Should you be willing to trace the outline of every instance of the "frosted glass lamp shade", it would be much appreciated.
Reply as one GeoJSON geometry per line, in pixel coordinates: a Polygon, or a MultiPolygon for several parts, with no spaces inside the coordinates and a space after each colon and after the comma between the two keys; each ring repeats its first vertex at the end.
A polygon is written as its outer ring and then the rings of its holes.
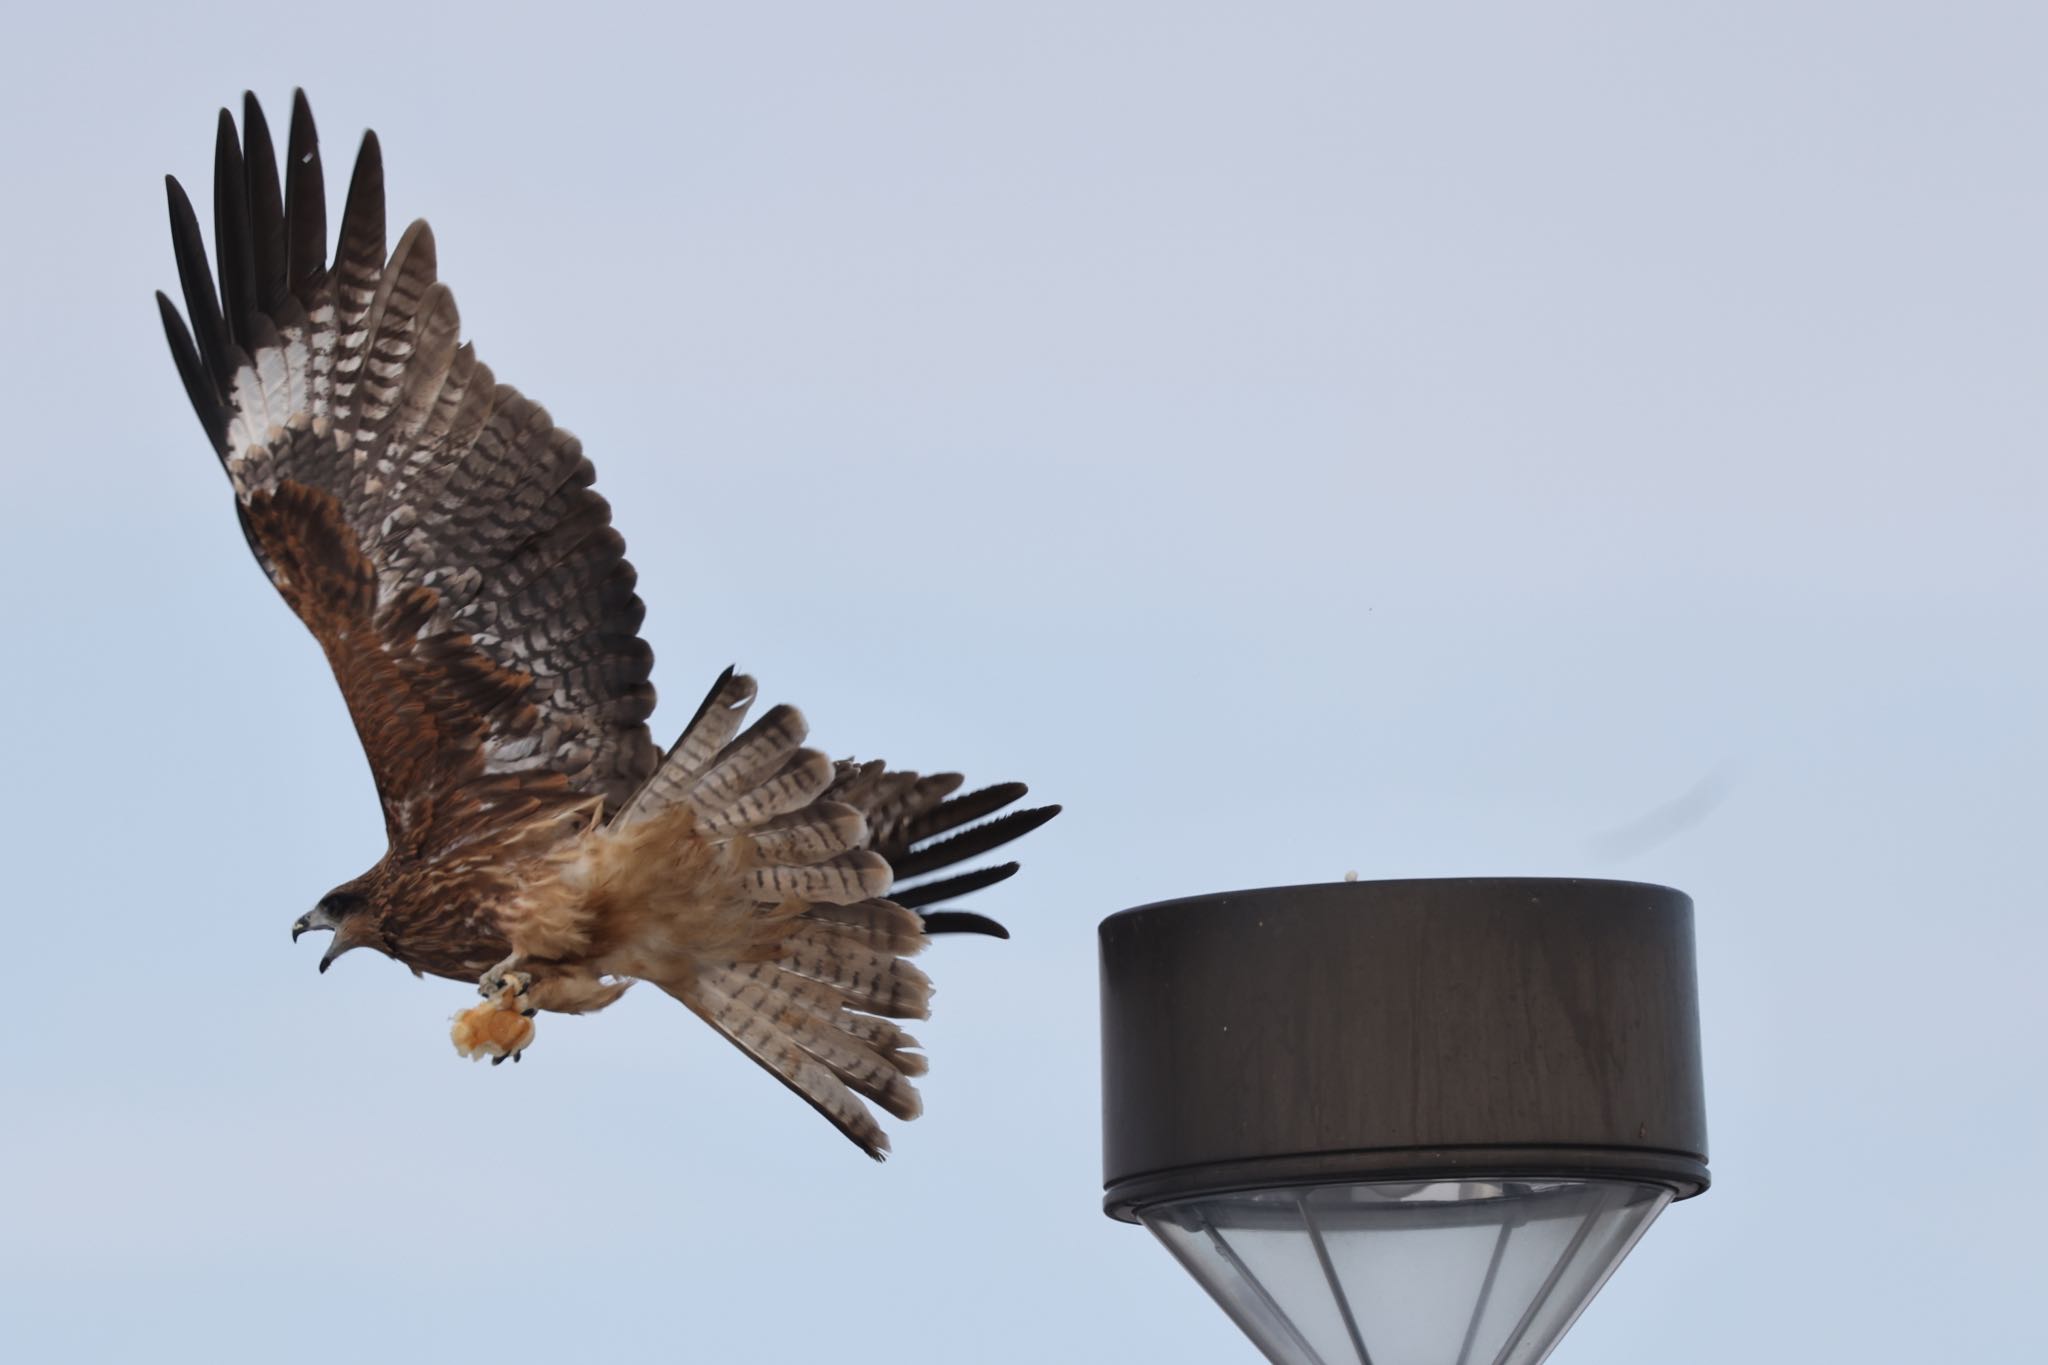
{"type": "Polygon", "coordinates": [[[1141,1209],[1140,1217],[1275,1365],[1535,1365],[1544,1359],[1673,1194],[1668,1187],[1615,1180],[1469,1179],[1278,1188],[1196,1197],[1141,1209]]]}

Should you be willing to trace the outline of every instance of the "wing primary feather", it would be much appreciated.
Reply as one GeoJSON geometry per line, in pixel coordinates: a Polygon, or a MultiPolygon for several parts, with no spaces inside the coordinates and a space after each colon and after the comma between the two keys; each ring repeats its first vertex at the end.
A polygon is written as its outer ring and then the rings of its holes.
{"type": "Polygon", "coordinates": [[[218,454],[225,460],[225,444],[230,415],[227,408],[213,391],[190,332],[174,304],[161,290],[156,295],[167,340],[189,401],[218,454]]]}
{"type": "Polygon", "coordinates": [[[232,113],[224,108],[218,113],[214,189],[215,260],[219,269],[222,311],[228,337],[245,350],[249,349],[249,329],[255,294],[254,259],[250,250],[247,193],[243,157],[232,113]]]}
{"type": "Polygon", "coordinates": [[[1010,813],[890,860],[898,878],[910,878],[941,868],[951,866],[1016,839],[1044,824],[1058,814],[1061,809],[1057,804],[1010,813]]]}
{"type": "MultiPolygon", "coordinates": [[[[374,130],[365,132],[352,175],[333,262],[338,342],[333,371],[334,412],[337,419],[353,419],[358,409],[358,392],[370,341],[367,324],[381,285],[386,258],[384,189],[380,145],[374,130]]],[[[352,428],[352,420],[343,424],[344,431],[352,428]]]]}
{"type": "Polygon", "coordinates": [[[917,816],[909,822],[902,836],[905,844],[912,844],[959,827],[997,811],[1028,794],[1028,787],[1023,782],[1006,782],[992,785],[948,800],[917,816]]]}
{"type": "Polygon", "coordinates": [[[386,258],[385,229],[386,221],[381,144],[374,130],[366,130],[359,148],[346,198],[336,257],[337,266],[349,257],[359,259],[378,275],[382,273],[386,258]]]}
{"type": "Polygon", "coordinates": [[[1020,863],[1012,862],[980,869],[952,877],[911,887],[895,887],[889,894],[889,899],[907,908],[918,909],[937,901],[969,894],[1008,879],[1020,869],[1020,863]]]}
{"type": "Polygon", "coordinates": [[[435,281],[437,254],[432,230],[424,220],[414,220],[403,232],[384,267],[364,328],[364,367],[358,377],[358,425],[355,439],[358,446],[373,455],[381,451],[406,376],[413,374],[419,336],[420,308],[435,281]]]}
{"type": "MultiPolygon", "coordinates": [[[[721,696],[732,681],[738,665],[728,665],[710,688],[693,714],[689,722],[680,733],[686,737],[696,730],[712,707],[720,702],[721,696]]],[[[717,747],[724,747],[722,741],[717,747]]]]}
{"type": "Polygon", "coordinates": [[[305,299],[318,284],[326,271],[326,213],[324,179],[319,155],[317,133],[304,91],[294,91],[286,173],[286,219],[288,290],[305,299]]]}
{"type": "Polygon", "coordinates": [[[166,176],[166,188],[175,259],[191,331],[208,387],[222,402],[227,392],[227,376],[217,368],[227,344],[217,298],[203,240],[191,202],[175,177],[166,176]]]}
{"type": "Polygon", "coordinates": [[[286,226],[274,146],[265,116],[253,93],[245,92],[243,107],[243,164],[254,281],[254,308],[261,314],[276,316],[288,297],[286,226]]]}
{"type": "Polygon", "coordinates": [[[444,284],[437,282],[429,286],[417,311],[413,359],[406,369],[396,408],[388,422],[387,432],[410,439],[416,438],[436,409],[455,360],[460,323],[453,296],[444,284]]]}
{"type": "Polygon", "coordinates": [[[998,922],[985,916],[971,912],[946,910],[933,912],[923,917],[925,934],[962,933],[982,935],[1005,940],[1010,938],[1009,931],[998,922]]]}

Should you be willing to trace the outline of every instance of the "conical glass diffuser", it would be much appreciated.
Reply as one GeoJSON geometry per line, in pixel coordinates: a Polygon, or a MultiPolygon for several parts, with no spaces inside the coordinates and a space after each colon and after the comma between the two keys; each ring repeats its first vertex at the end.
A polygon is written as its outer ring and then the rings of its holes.
{"type": "Polygon", "coordinates": [[[1535,1365],[1544,1359],[1673,1194],[1664,1186],[1611,1181],[1501,1178],[1297,1187],[1201,1196],[1140,1209],[1140,1217],[1274,1363],[1291,1365],[1535,1365]]]}

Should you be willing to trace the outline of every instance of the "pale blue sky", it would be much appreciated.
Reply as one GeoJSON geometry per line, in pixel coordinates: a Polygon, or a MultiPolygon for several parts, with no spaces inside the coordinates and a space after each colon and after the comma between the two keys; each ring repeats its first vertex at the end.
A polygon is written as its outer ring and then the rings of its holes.
{"type": "Polygon", "coordinates": [[[2042,900],[2048,383],[2048,21],[2035,5],[1425,6],[1040,4],[25,7],[0,45],[0,342],[11,528],[0,553],[11,985],[0,1043],[0,1351],[19,1360],[663,1359],[870,1362],[1251,1361],[1251,1350],[1148,1236],[1100,1215],[1094,923],[1123,906],[1178,894],[1342,875],[1605,874],[1671,882],[1696,896],[1715,1189],[1665,1215],[1554,1357],[1558,1363],[2023,1360],[2037,1352],[2043,1221],[2042,900]],[[309,89],[333,160],[379,129],[395,217],[428,216],[479,353],[585,439],[641,575],[666,737],[729,661],[804,708],[827,748],[1029,782],[1069,812],[1028,842],[1025,875],[984,898],[1016,939],[939,944],[927,1111],[878,1168],[667,999],[636,995],[594,1020],[552,1022],[517,1072],[459,1063],[443,1032],[466,993],[360,954],[322,978],[289,921],[379,851],[380,817],[321,656],[256,571],[160,340],[150,290],[174,283],[159,176],[207,182],[215,108],[253,86],[280,121],[293,85],[309,89]],[[1725,796],[1706,818],[1627,858],[1611,834],[1714,778],[1725,796]]]}

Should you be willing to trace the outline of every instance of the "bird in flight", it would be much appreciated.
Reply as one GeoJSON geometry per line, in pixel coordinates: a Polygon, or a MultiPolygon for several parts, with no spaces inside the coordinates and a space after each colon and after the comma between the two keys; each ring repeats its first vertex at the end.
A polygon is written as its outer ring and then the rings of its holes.
{"type": "Polygon", "coordinates": [[[598,1011],[644,980],[686,1005],[879,1160],[889,1140],[863,1098],[900,1119],[916,1116],[925,1057],[897,1020],[928,1017],[929,980],[911,959],[935,932],[1007,933],[989,918],[940,905],[1009,877],[1018,865],[962,866],[1047,821],[1059,808],[1012,809],[1027,789],[1012,782],[958,795],[959,774],[917,775],[810,749],[803,715],[781,704],[745,724],[756,684],[728,668],[665,753],[651,739],[651,663],[633,569],[578,441],[458,342],[459,319],[426,222],[414,221],[387,252],[382,160],[374,132],[363,137],[330,260],[324,179],[314,123],[302,91],[295,96],[282,178],[262,109],[246,96],[240,130],[223,108],[216,140],[213,267],[189,197],[167,176],[171,230],[185,313],[157,294],[177,372],[232,484],[239,523],[256,560],[323,649],[360,737],[383,811],[388,847],[373,867],[322,896],[291,932],[332,931],[319,970],[353,948],[372,948],[421,973],[475,984],[484,1001],[456,1016],[452,1038],[463,1055],[517,1061],[533,1039],[535,1014],[598,1011]]]}

